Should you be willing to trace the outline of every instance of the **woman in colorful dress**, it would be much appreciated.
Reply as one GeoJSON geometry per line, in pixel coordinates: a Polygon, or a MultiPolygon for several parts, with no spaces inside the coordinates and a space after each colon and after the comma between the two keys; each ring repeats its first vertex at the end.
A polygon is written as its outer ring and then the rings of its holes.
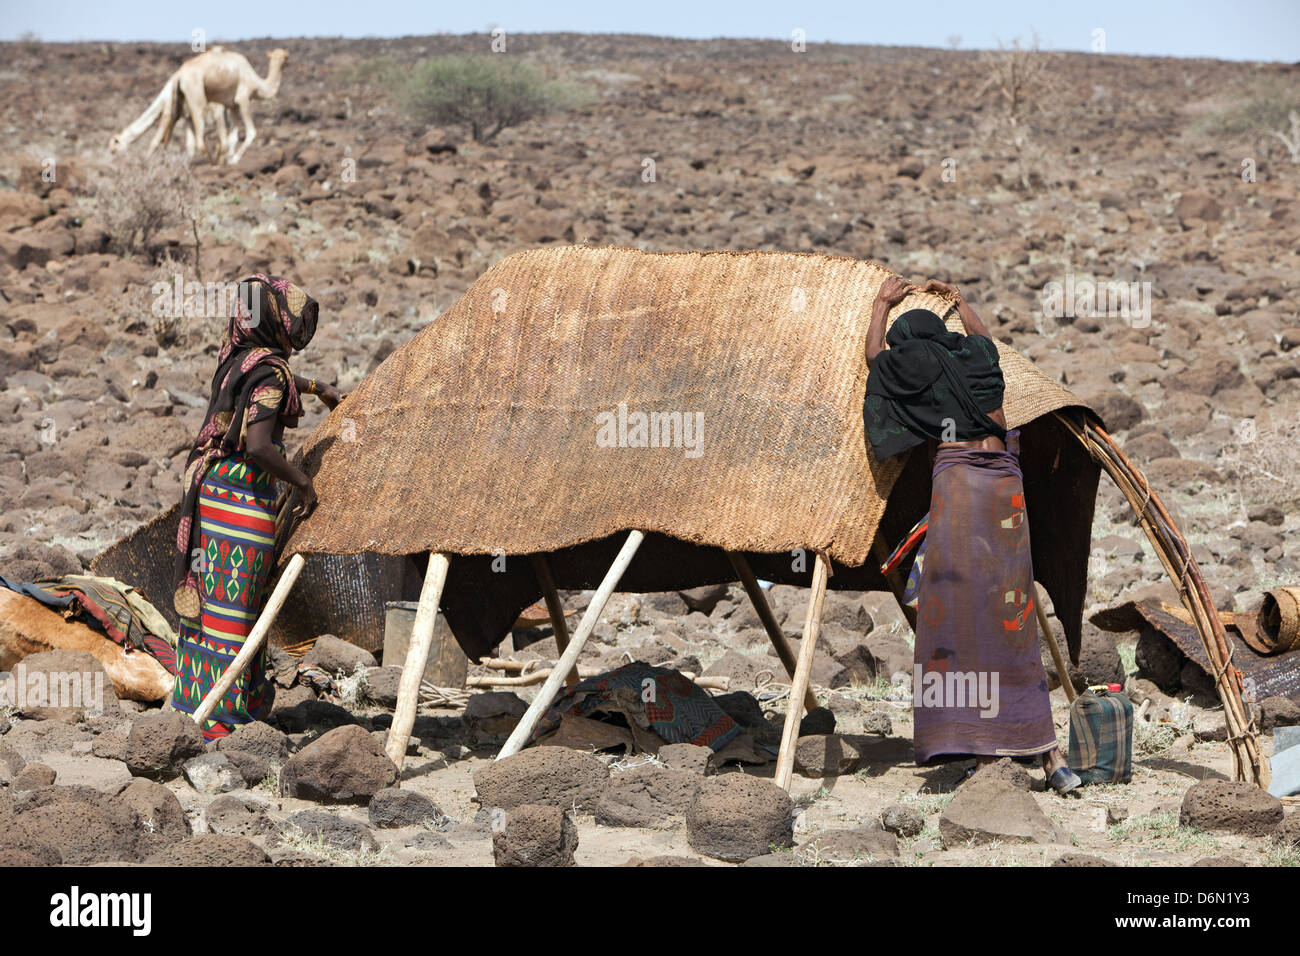
{"type": "MultiPolygon", "coordinates": [[[[317,326],[318,303],[284,278],[257,274],[240,281],[236,308],[220,351],[205,421],[187,461],[181,517],[176,541],[174,606],[180,618],[176,679],[171,702],[178,710],[193,714],[242,646],[264,604],[273,563],[277,512],[277,478],[294,489],[288,505],[295,516],[304,517],[316,506],[316,495],[311,479],[284,457],[283,429],[297,427],[303,393],[316,395],[332,410],[343,398],[335,387],[294,376],[287,359],[307,346],[317,326]]],[[[235,725],[256,720],[267,698],[264,651],[242,674],[202,728],[208,740],[226,736],[235,725]]]]}
{"type": "Polygon", "coordinates": [[[932,279],[923,289],[955,300],[966,335],[948,330],[936,313],[918,308],[906,311],[885,332],[886,314],[914,289],[890,276],[876,298],[867,338],[866,355],[870,368],[864,405],[865,432],[878,461],[927,445],[932,464],[932,498],[918,589],[914,687],[914,746],[917,765],[975,756],[977,769],[1004,757],[1040,756],[1050,786],[1063,795],[1081,784],[1060,755],[1039,648],[1034,602],[1036,598],[1017,431],[1007,429],[1003,405],[1004,382],[997,349],[983,323],[955,287],[932,279]]]}

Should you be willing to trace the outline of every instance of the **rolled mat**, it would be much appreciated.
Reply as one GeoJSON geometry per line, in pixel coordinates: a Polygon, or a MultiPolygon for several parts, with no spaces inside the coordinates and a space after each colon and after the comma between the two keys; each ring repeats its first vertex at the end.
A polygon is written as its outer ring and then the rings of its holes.
{"type": "Polygon", "coordinates": [[[1252,618],[1248,615],[1237,615],[1237,623],[1243,639],[1254,649],[1262,654],[1279,654],[1300,649],[1300,587],[1286,586],[1266,591],[1257,615],[1252,618]]]}

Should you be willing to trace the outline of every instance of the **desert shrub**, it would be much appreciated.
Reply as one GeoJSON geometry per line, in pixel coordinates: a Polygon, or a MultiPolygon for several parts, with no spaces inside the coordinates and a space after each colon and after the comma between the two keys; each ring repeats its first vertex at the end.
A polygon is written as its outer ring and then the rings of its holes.
{"type": "Polygon", "coordinates": [[[504,129],[557,110],[568,108],[582,101],[581,93],[570,85],[548,80],[530,65],[514,57],[490,55],[427,58],[414,65],[376,64],[369,72],[388,86],[407,113],[419,123],[432,126],[466,126],[475,141],[489,143],[504,129]]]}
{"type": "Polygon", "coordinates": [[[1266,150],[1274,143],[1280,143],[1293,163],[1300,162],[1300,84],[1287,78],[1266,73],[1255,73],[1243,78],[1233,85],[1228,95],[1229,105],[1205,118],[1201,125],[1202,130],[1216,136],[1239,136],[1266,150]]]}
{"type": "Polygon", "coordinates": [[[196,272],[198,267],[199,239],[201,221],[199,191],[190,171],[189,160],[175,151],[148,155],[128,155],[117,160],[112,167],[96,175],[93,185],[93,202],[96,214],[108,233],[113,250],[126,257],[148,250],[151,242],[160,232],[173,227],[183,228],[192,239],[196,272]]]}
{"type": "Polygon", "coordinates": [[[1021,187],[1029,189],[1032,169],[1044,162],[1044,149],[1034,140],[1035,124],[1040,116],[1051,114],[1060,108],[1063,91],[1057,55],[1039,50],[1039,37],[1035,34],[1027,46],[1016,37],[1010,44],[1000,44],[998,50],[981,51],[978,63],[984,79],[976,92],[977,99],[992,98],[994,102],[990,120],[986,121],[984,132],[988,139],[1010,149],[1015,159],[1021,187]]]}

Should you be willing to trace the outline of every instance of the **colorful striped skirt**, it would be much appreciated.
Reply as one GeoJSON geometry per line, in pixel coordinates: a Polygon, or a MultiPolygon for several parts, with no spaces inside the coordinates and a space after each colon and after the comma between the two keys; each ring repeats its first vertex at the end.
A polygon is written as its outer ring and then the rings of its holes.
{"type": "MultiPolygon", "coordinates": [[[[198,569],[200,619],[181,618],[178,632],[177,667],[173,704],[180,711],[193,714],[241,649],[266,600],[273,559],[277,494],[274,476],[239,454],[214,462],[201,485],[199,507],[201,565],[198,569]]],[[[209,741],[227,735],[233,726],[257,719],[266,696],[265,647],[222,700],[202,730],[209,741]]]]}

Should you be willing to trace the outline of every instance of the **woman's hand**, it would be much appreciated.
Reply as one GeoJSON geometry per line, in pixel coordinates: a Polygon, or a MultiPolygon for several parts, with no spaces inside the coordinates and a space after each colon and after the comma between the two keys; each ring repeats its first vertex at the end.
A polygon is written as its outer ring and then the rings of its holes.
{"type": "Polygon", "coordinates": [[[891,308],[899,303],[904,298],[913,291],[912,287],[896,276],[890,275],[883,283],[877,295],[877,300],[883,302],[887,307],[891,308]]]}
{"type": "Polygon", "coordinates": [[[962,296],[960,291],[955,285],[943,282],[935,278],[931,278],[924,284],[923,291],[946,296],[956,300],[960,300],[962,296]]]}
{"type": "Polygon", "coordinates": [[[303,483],[296,486],[290,497],[289,506],[293,517],[300,520],[308,517],[317,505],[318,501],[313,482],[310,477],[303,475],[303,483]]]}
{"type": "Polygon", "coordinates": [[[339,405],[346,397],[334,385],[326,385],[322,386],[318,386],[318,397],[326,406],[331,411],[339,405]]]}

